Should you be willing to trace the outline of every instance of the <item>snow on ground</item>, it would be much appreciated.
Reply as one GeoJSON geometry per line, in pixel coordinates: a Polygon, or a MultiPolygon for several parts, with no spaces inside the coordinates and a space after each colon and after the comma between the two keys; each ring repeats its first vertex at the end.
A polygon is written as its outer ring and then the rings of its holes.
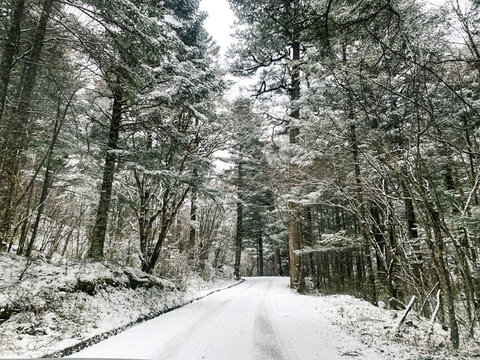
{"type": "Polygon", "coordinates": [[[446,332],[435,334],[434,341],[443,341],[443,351],[432,348],[432,344],[419,344],[413,346],[398,338],[389,338],[388,331],[396,322],[391,311],[375,307],[363,301],[347,296],[309,296],[299,295],[288,289],[288,278],[247,278],[243,284],[214,294],[181,308],[153,319],[73,355],[76,358],[94,358],[171,359],[243,359],[292,359],[318,359],[331,360],[352,358],[373,360],[404,359],[471,359],[477,354],[464,350],[457,354],[447,348],[446,332]]]}
{"type": "Polygon", "coordinates": [[[480,358],[480,345],[479,338],[468,340],[462,337],[462,343],[459,351],[454,351],[451,346],[448,330],[444,330],[440,324],[435,323],[432,331],[429,320],[419,316],[412,309],[397,334],[393,330],[394,326],[398,323],[404,311],[387,310],[381,307],[374,306],[366,301],[347,295],[337,295],[323,296],[318,297],[319,305],[325,310],[325,315],[331,323],[342,329],[347,333],[352,335],[362,343],[370,347],[378,349],[387,355],[393,346],[400,351],[391,359],[420,359],[428,360],[467,359],[480,358]]]}
{"type": "Polygon", "coordinates": [[[58,267],[38,259],[30,263],[25,258],[0,252],[0,357],[40,357],[76,345],[96,336],[107,333],[154,316],[169,309],[183,305],[212,291],[232,284],[227,275],[223,280],[206,282],[197,277],[191,277],[181,289],[173,282],[144,274],[135,269],[97,263],[77,263],[58,267]]]}
{"type": "Polygon", "coordinates": [[[324,359],[329,360],[353,358],[374,360],[395,359],[416,360],[471,359],[480,357],[480,344],[474,341],[464,342],[459,352],[452,351],[448,338],[449,333],[436,323],[432,334],[428,321],[411,312],[398,334],[394,336],[391,332],[402,312],[383,309],[353,297],[344,295],[324,296],[299,295],[288,288],[288,278],[247,278],[245,283],[219,292],[171,312],[154,317],[165,310],[178,307],[209,293],[212,288],[227,287],[233,283],[227,274],[222,282],[205,282],[197,277],[191,277],[182,289],[173,282],[144,274],[134,269],[96,263],[80,263],[59,267],[45,263],[41,258],[29,264],[25,258],[3,253],[0,259],[0,357],[40,357],[79,344],[94,343],[121,330],[128,329],[72,356],[79,358],[91,357],[161,359],[324,359]],[[130,325],[153,317],[155,318],[127,329],[130,325]]]}

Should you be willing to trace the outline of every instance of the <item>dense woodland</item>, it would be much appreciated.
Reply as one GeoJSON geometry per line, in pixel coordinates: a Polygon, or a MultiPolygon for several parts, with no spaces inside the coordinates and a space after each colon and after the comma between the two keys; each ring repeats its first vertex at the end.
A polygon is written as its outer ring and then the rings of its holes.
{"type": "Polygon", "coordinates": [[[291,286],[301,292],[317,289],[324,293],[349,293],[395,309],[404,309],[415,295],[414,310],[449,327],[452,344],[457,349],[462,338],[475,335],[480,317],[480,31],[480,1],[450,1],[443,7],[429,7],[419,0],[229,0],[238,19],[234,43],[224,65],[218,48],[202,25],[206,15],[199,10],[199,0],[6,0],[0,2],[1,50],[0,73],[0,250],[60,264],[82,260],[115,262],[177,280],[194,271],[204,275],[225,265],[234,267],[236,276],[290,275],[291,286]],[[223,96],[232,85],[231,75],[256,79],[256,85],[242,96],[223,96]]]}

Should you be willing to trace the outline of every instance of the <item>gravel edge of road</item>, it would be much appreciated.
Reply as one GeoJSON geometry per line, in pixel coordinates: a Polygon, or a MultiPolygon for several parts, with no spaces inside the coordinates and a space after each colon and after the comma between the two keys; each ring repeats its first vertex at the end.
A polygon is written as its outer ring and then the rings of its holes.
{"type": "Polygon", "coordinates": [[[42,358],[61,358],[67,356],[91,346],[118,334],[134,326],[155,318],[161,315],[183,307],[196,301],[200,300],[220,291],[226,290],[239,285],[246,280],[242,278],[235,283],[221,288],[212,290],[206,294],[188,301],[182,304],[161,310],[153,314],[142,316],[136,320],[122,326],[102,333],[81,341],[74,345],[69,346],[61,350],[55,351],[55,352],[43,355],[42,358]]]}

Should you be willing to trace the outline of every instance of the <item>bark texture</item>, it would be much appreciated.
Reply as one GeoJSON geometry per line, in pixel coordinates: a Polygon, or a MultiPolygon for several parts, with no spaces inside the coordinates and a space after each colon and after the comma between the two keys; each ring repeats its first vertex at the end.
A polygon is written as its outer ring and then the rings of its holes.
{"type": "Polygon", "coordinates": [[[122,116],[122,92],[115,88],[113,96],[113,102],[108,141],[102,180],[100,195],[94,229],[92,233],[91,245],[89,250],[88,257],[97,260],[102,260],[104,256],[104,247],[108,222],[108,215],[110,206],[115,169],[117,158],[115,151],[118,146],[119,134],[122,116]]]}

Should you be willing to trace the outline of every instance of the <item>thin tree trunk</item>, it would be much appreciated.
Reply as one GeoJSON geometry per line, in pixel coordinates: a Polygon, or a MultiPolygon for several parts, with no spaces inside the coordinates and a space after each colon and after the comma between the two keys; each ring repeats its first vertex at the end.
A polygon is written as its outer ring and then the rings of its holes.
{"type": "Polygon", "coordinates": [[[61,257],[64,258],[67,252],[67,251],[74,229],[72,229],[67,236],[64,242],[61,253],[61,257]]]}
{"type": "Polygon", "coordinates": [[[358,144],[355,125],[351,125],[351,131],[352,151],[354,160],[355,178],[357,189],[357,198],[359,209],[359,224],[362,230],[363,240],[363,247],[365,263],[365,271],[367,294],[368,301],[377,306],[377,299],[374,274],[370,249],[370,237],[368,225],[364,223],[366,219],[366,213],[363,195],[363,189],[361,179],[360,166],[358,156],[358,144]]]}
{"type": "Polygon", "coordinates": [[[168,232],[169,227],[169,223],[167,222],[162,225],[159,235],[157,239],[156,245],[153,252],[151,257],[146,265],[142,270],[147,273],[152,273],[158,261],[160,254],[160,252],[163,246],[164,241],[168,232]]]}
{"type": "MultiPolygon", "coordinates": [[[[243,237],[243,205],[241,191],[239,188],[237,196],[238,197],[236,205],[237,209],[236,225],[235,248],[235,253],[234,274],[237,279],[241,278],[240,277],[240,267],[242,247],[243,237]]],[[[242,166],[241,161],[238,166],[238,187],[242,187],[243,175],[242,166]]]]}
{"type": "MultiPolygon", "coordinates": [[[[458,350],[459,344],[459,331],[455,311],[455,306],[454,297],[450,277],[445,260],[445,245],[442,233],[442,224],[440,218],[440,214],[435,209],[434,205],[430,202],[423,186],[412,182],[417,191],[425,210],[425,215],[421,216],[421,221],[425,231],[426,240],[425,242],[438,277],[444,300],[446,313],[450,329],[450,339],[454,348],[458,350]],[[433,232],[433,240],[430,233],[433,232]]],[[[409,189],[410,197],[417,208],[419,207],[418,201],[413,197],[413,191],[409,189]]]]}
{"type": "Polygon", "coordinates": [[[264,276],[264,268],[263,249],[263,238],[261,234],[259,234],[257,238],[258,250],[257,256],[258,258],[258,276],[264,276]]]}
{"type": "Polygon", "coordinates": [[[49,145],[49,147],[46,159],[46,167],[42,190],[40,198],[35,221],[33,226],[31,238],[27,246],[25,256],[30,256],[35,242],[39,225],[43,212],[50,188],[53,182],[52,175],[52,165],[53,155],[57,140],[64,121],[69,104],[67,104],[62,116],[60,112],[60,102],[57,109],[57,115],[54,127],[53,135],[49,145]]]}
{"type": "Polygon", "coordinates": [[[62,239],[62,232],[65,226],[65,225],[62,221],[62,223],[58,225],[58,228],[53,238],[50,242],[50,247],[47,252],[46,255],[47,262],[49,262],[50,263],[53,256],[57,251],[59,246],[62,239]]]}
{"type": "Polygon", "coordinates": [[[281,262],[281,257],[280,250],[275,240],[273,241],[274,261],[274,267],[275,275],[278,276],[283,276],[283,274],[281,262]]]}
{"type": "Polygon", "coordinates": [[[439,273],[439,277],[442,290],[443,290],[446,308],[447,315],[450,328],[450,339],[455,350],[459,348],[459,332],[458,325],[455,312],[455,301],[454,297],[449,273],[447,272],[445,261],[444,263],[443,253],[438,253],[439,273]]]}
{"type": "Polygon", "coordinates": [[[43,212],[50,187],[51,183],[51,174],[50,163],[48,163],[46,170],[40,198],[36,216],[35,221],[33,225],[32,234],[27,246],[25,253],[25,256],[30,257],[36,238],[38,229],[43,212]]]}
{"type": "Polygon", "coordinates": [[[151,256],[147,264],[141,269],[148,273],[152,273],[156,266],[161,253],[162,247],[171,225],[175,219],[177,214],[179,210],[183,204],[187,195],[191,188],[184,189],[184,191],[180,199],[175,204],[169,215],[167,215],[168,206],[167,205],[169,198],[170,193],[167,191],[163,198],[162,223],[161,229],[151,256]]]}
{"type": "Polygon", "coordinates": [[[34,191],[33,190],[33,186],[30,190],[28,197],[26,206],[27,210],[26,217],[22,225],[22,226],[20,234],[19,244],[16,253],[17,255],[21,255],[23,253],[27,236],[29,225],[29,220],[31,209],[31,205],[34,191]]]}
{"type": "MultiPolygon", "coordinates": [[[[195,259],[196,255],[196,236],[197,230],[196,232],[197,210],[197,192],[195,188],[191,192],[190,213],[190,222],[191,220],[189,235],[189,240],[188,249],[189,257],[191,261],[195,259]]],[[[194,176],[196,176],[196,170],[194,170],[194,176]]]]}
{"type": "MultiPolygon", "coordinates": [[[[299,291],[303,291],[303,283],[302,258],[295,252],[301,249],[302,236],[301,227],[301,210],[298,204],[290,200],[288,204],[289,214],[288,223],[289,245],[290,271],[290,286],[299,291]]],[[[290,116],[295,119],[300,119],[300,109],[293,103],[300,98],[300,43],[296,40],[292,46],[293,55],[292,59],[294,63],[292,73],[292,90],[291,94],[292,110],[290,116]]],[[[289,166],[290,184],[291,189],[296,183],[296,177],[298,174],[298,167],[291,162],[289,166]]],[[[295,144],[298,142],[299,128],[291,126],[289,130],[289,140],[290,144],[295,144]]]]}
{"type": "MultiPolygon", "coordinates": [[[[468,149],[468,153],[470,169],[470,174],[471,172],[470,178],[472,186],[473,187],[475,187],[476,172],[475,169],[475,159],[473,154],[474,150],[473,148],[471,139],[470,134],[468,122],[468,118],[465,114],[464,119],[465,138],[467,143],[468,149]]],[[[475,205],[479,205],[478,193],[476,189],[473,189],[474,200],[475,205]]]]}
{"type": "MultiPolygon", "coordinates": [[[[307,230],[308,239],[308,243],[305,245],[309,246],[313,248],[315,244],[314,234],[314,230],[312,218],[312,212],[311,207],[307,207],[309,208],[306,208],[306,215],[307,225],[308,231],[307,230]]],[[[313,279],[314,277],[315,279],[315,266],[314,262],[313,253],[309,253],[307,256],[308,262],[310,269],[310,273],[313,279]]]]}
{"type": "Polygon", "coordinates": [[[213,268],[216,270],[218,270],[218,262],[220,258],[220,253],[221,255],[222,249],[219,247],[218,246],[215,250],[213,264],[213,268]]]}

